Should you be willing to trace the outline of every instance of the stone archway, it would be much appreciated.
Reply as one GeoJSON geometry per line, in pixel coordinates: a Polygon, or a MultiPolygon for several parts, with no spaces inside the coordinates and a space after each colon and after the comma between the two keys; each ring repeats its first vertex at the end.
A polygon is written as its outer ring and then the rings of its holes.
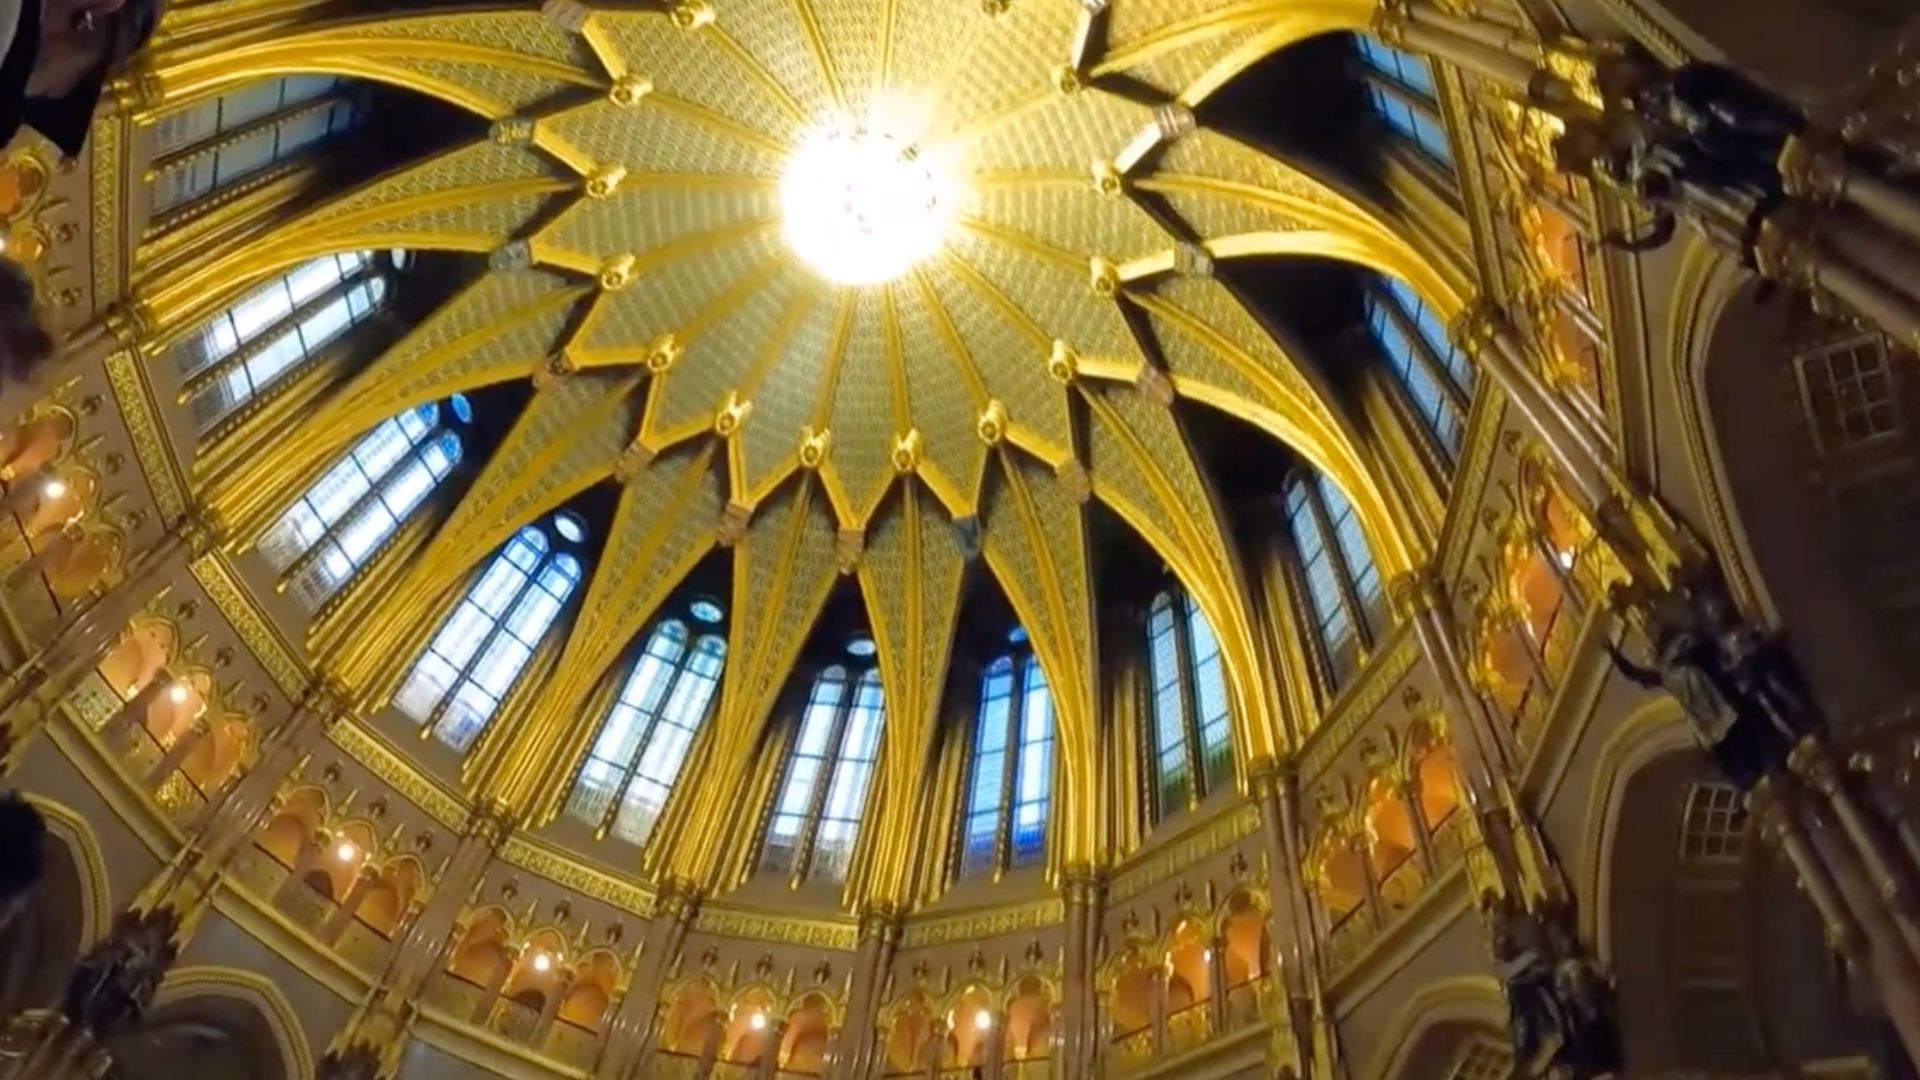
{"type": "Polygon", "coordinates": [[[1655,755],[1618,783],[1619,797],[1610,801],[1606,863],[1599,876],[1600,918],[1608,929],[1609,961],[1618,983],[1619,1017],[1627,1065],[1634,1075],[1693,1074],[1787,1074],[1790,1067],[1857,1054],[1868,1028],[1847,1010],[1847,992],[1825,944],[1819,919],[1793,885],[1793,874],[1768,850],[1748,824],[1741,797],[1697,750],[1686,746],[1655,755]]]}
{"type": "Polygon", "coordinates": [[[1878,718],[1920,693],[1920,680],[1907,659],[1920,649],[1920,358],[1891,346],[1884,337],[1832,322],[1784,294],[1762,302],[1749,282],[1701,300],[1686,335],[1687,384],[1681,388],[1686,427],[1709,499],[1715,543],[1739,554],[1730,572],[1777,625],[1782,626],[1832,720],[1841,725],[1878,718]]]}

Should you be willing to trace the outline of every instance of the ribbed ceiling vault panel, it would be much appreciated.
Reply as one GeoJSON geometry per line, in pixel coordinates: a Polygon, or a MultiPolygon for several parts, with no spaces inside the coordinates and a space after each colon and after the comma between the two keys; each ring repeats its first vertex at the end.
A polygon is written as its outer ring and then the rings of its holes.
{"type": "Polygon", "coordinates": [[[759,230],[691,238],[700,248],[684,257],[651,261],[629,285],[600,297],[571,344],[586,356],[602,354],[641,357],[657,337],[680,333],[758,267],[783,251],[776,228],[771,225],[759,230]]]}
{"type": "MultiPolygon", "coordinates": [[[[664,13],[604,10],[592,16],[620,56],[629,62],[632,75],[649,81],[656,89],[734,120],[772,138],[783,138],[802,115],[792,97],[749,58],[726,48],[721,31],[713,26],[690,32],[675,25],[664,13]]],[[[728,26],[735,23],[729,11],[728,26]]]]}
{"type": "MultiPolygon", "coordinates": [[[[769,710],[838,576],[835,561],[836,530],[817,484],[809,476],[779,489],[755,515],[755,524],[734,549],[733,626],[718,708],[706,728],[708,770],[696,797],[706,805],[692,807],[685,824],[687,853],[719,851],[721,837],[739,810],[734,800],[750,765],[769,710]]],[[[709,861],[700,859],[699,873],[711,872],[709,861]]]]}
{"type": "Polygon", "coordinates": [[[622,106],[603,99],[541,119],[535,127],[541,141],[553,140],[553,152],[575,163],[584,170],[616,164],[645,165],[647,172],[753,176],[776,180],[780,173],[782,146],[778,141],[743,130],[728,119],[710,114],[659,91],[642,97],[636,105],[622,106]]]}
{"type": "Polygon", "coordinates": [[[731,389],[759,382],[755,369],[769,367],[800,319],[818,301],[822,291],[807,272],[786,262],[783,253],[766,256],[776,262],[747,270],[736,282],[738,296],[732,288],[721,298],[732,302],[710,304],[717,313],[710,327],[686,341],[683,331],[676,336],[685,352],[655,388],[646,430],[650,445],[711,427],[715,417],[715,407],[731,389]]]}
{"type": "Polygon", "coordinates": [[[698,252],[688,241],[703,235],[734,236],[741,225],[778,220],[778,204],[773,184],[746,179],[725,185],[712,184],[711,178],[687,174],[652,173],[627,177],[618,191],[606,198],[581,198],[538,233],[533,243],[539,258],[596,267],[611,253],[631,253],[652,263],[668,259],[677,251],[698,252]]]}
{"type": "Polygon", "coordinates": [[[1151,176],[1141,185],[1168,200],[1179,217],[1202,236],[1213,237],[1268,230],[1320,229],[1365,214],[1358,204],[1316,178],[1226,136],[1200,129],[1176,140],[1164,150],[1151,176]]]}
{"type": "Polygon", "coordinates": [[[867,521],[895,474],[888,440],[876,434],[888,425],[894,409],[884,318],[885,300],[880,290],[864,290],[856,297],[839,372],[839,392],[830,400],[826,426],[830,432],[845,431],[856,437],[832,445],[825,476],[848,503],[842,524],[856,528],[867,521]]]}
{"type": "Polygon", "coordinates": [[[747,399],[753,408],[731,446],[739,466],[734,501],[752,502],[795,467],[802,428],[811,423],[824,380],[830,379],[851,297],[830,293],[808,307],[770,361],[769,371],[747,399]]]}
{"type": "Polygon", "coordinates": [[[945,303],[949,318],[991,397],[1003,403],[1011,423],[1032,434],[1047,448],[1049,460],[1059,461],[1070,451],[1069,414],[1064,386],[1045,371],[1052,340],[1026,311],[1022,304],[1048,300],[1047,286],[1018,295],[1007,292],[1004,260],[1019,256],[1002,255],[985,245],[956,243],[954,255],[927,270],[945,303]]]}

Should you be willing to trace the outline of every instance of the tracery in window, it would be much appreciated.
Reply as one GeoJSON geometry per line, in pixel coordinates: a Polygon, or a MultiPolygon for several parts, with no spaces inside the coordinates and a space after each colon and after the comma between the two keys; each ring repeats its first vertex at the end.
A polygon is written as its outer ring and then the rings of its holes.
{"type": "Polygon", "coordinates": [[[1382,277],[1369,289],[1366,302],[1370,329],[1397,381],[1449,464],[1458,456],[1474,383],[1474,373],[1463,352],[1449,340],[1447,328],[1435,312],[1403,281],[1382,277]]]}
{"type": "Polygon", "coordinates": [[[1439,113],[1437,89],[1431,70],[1425,60],[1389,46],[1370,36],[1355,35],[1356,48],[1364,69],[1369,100],[1374,110],[1396,134],[1405,139],[1438,165],[1451,171],[1453,159],[1445,128],[1439,113]]]}
{"type": "Polygon", "coordinates": [[[789,874],[796,881],[817,877],[837,882],[844,880],[857,836],[884,721],[884,695],[878,667],[834,664],[817,675],[786,764],[762,849],[760,868],[789,874]]]}
{"type": "Polygon", "coordinates": [[[545,526],[522,528],[494,559],[443,624],[394,697],[396,707],[428,729],[441,742],[461,752],[468,749],[493,716],[581,579],[582,567],[575,555],[558,549],[545,526]]]}
{"type": "Polygon", "coordinates": [[[1044,856],[1053,766],[1053,708],[1042,665],[1029,650],[996,658],[983,672],[964,817],[960,870],[962,877],[998,873],[1032,864],[1044,856]]]}
{"type": "Polygon", "coordinates": [[[152,129],[154,162],[151,200],[154,214],[160,214],[211,193],[287,159],[356,124],[362,112],[340,79],[331,76],[299,75],[256,82],[162,117],[152,129]]]}
{"type": "Polygon", "coordinates": [[[471,419],[470,405],[457,394],[446,405],[427,403],[388,419],[363,438],[311,486],[268,530],[257,546],[275,568],[286,573],[286,588],[309,609],[317,609],[355,574],[460,461],[463,450],[461,430],[471,419]]]}
{"type": "Polygon", "coordinates": [[[199,431],[203,433],[303,364],[377,310],[387,299],[392,271],[400,265],[393,255],[361,251],[325,256],[303,264],[253,292],[211,320],[179,347],[179,367],[199,431]]]}
{"type": "Polygon", "coordinates": [[[1314,631],[1313,639],[1330,688],[1337,689],[1351,676],[1387,626],[1382,582],[1356,511],[1343,493],[1321,473],[1292,476],[1285,488],[1284,504],[1314,631]]]}
{"type": "Polygon", "coordinates": [[[1213,792],[1230,786],[1233,779],[1229,705],[1219,644],[1207,620],[1189,594],[1166,590],[1157,595],[1149,609],[1146,625],[1149,690],[1148,711],[1155,821],[1178,813],[1213,792]]]}
{"type": "Polygon", "coordinates": [[[660,620],[619,693],[575,783],[567,812],[601,832],[637,844],[645,843],[664,808],[700,728],[710,714],[726,659],[726,638],[710,625],[722,617],[717,605],[703,600],[691,620],[673,617],[660,620]],[[701,617],[710,608],[712,620],[701,617]]]}

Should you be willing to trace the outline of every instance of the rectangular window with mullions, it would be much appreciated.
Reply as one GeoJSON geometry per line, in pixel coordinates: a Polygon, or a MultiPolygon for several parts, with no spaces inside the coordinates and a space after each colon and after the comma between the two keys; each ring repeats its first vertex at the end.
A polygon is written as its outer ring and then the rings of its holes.
{"type": "MultiPolygon", "coordinates": [[[[363,438],[284,512],[256,546],[276,569],[291,572],[285,585],[310,611],[319,607],[351,577],[461,459],[461,437],[446,423],[440,403],[428,403],[388,419],[363,438]]],[[[444,410],[462,416],[467,406],[462,399],[444,410]]]]}
{"type": "Polygon", "coordinates": [[[1355,47],[1365,72],[1368,97],[1374,111],[1393,132],[1448,172],[1453,169],[1453,156],[1445,128],[1439,115],[1437,87],[1431,69],[1425,60],[1389,46],[1367,35],[1355,35],[1355,47]]]}
{"type": "Polygon", "coordinates": [[[1385,590],[1359,515],[1343,492],[1322,474],[1292,477],[1286,485],[1284,505],[1307,606],[1314,616],[1315,640],[1331,688],[1337,690],[1358,670],[1360,661],[1387,625],[1385,590]]]}
{"type": "Polygon", "coordinates": [[[850,866],[873,773],[877,762],[886,706],[879,668],[868,668],[853,681],[845,668],[836,664],[824,670],[815,681],[786,765],[763,841],[759,868],[791,875],[796,879],[821,878],[837,882],[844,880],[850,866]]]}
{"type": "Polygon", "coordinates": [[[387,276],[374,270],[371,252],[354,252],[322,257],[305,263],[253,292],[211,320],[179,347],[179,363],[188,399],[202,434],[368,317],[384,303],[388,288],[387,276]]]}
{"type": "Polygon", "coordinates": [[[358,104],[344,93],[339,79],[320,76],[292,76],[249,85],[162,118],[153,129],[154,161],[151,202],[156,215],[189,203],[297,154],[354,125],[360,116],[358,104]]]}
{"type": "Polygon", "coordinates": [[[1394,379],[1448,465],[1457,459],[1466,425],[1462,403],[1470,392],[1472,374],[1459,350],[1448,341],[1444,329],[1425,304],[1397,281],[1371,290],[1367,299],[1368,325],[1394,379]]]}
{"type": "Polygon", "coordinates": [[[1002,655],[987,666],[982,678],[969,779],[965,791],[959,875],[964,878],[1016,869],[1037,862],[1045,853],[1053,763],[1053,708],[1044,672],[1037,658],[1030,653],[1002,655]]]}

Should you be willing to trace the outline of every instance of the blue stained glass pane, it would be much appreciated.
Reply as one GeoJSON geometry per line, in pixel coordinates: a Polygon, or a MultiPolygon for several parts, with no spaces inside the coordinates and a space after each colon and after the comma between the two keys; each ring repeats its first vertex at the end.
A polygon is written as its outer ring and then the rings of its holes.
{"type": "Polygon", "coordinates": [[[821,756],[825,754],[840,703],[844,699],[846,688],[846,674],[843,668],[836,666],[824,670],[816,681],[796,746],[796,752],[803,755],[821,756]]]}

